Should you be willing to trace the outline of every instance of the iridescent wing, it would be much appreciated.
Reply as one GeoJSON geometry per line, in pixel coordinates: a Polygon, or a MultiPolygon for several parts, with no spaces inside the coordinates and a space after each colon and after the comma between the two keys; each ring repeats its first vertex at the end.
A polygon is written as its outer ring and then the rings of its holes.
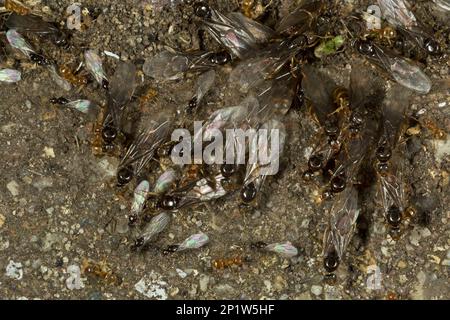
{"type": "Polygon", "coordinates": [[[106,81],[107,79],[106,73],[103,71],[102,61],[99,55],[93,50],[89,50],[85,52],[85,58],[86,68],[94,77],[97,82],[101,85],[103,85],[105,79],[106,81]]]}
{"type": "Polygon", "coordinates": [[[91,101],[83,99],[78,100],[72,101],[64,105],[67,107],[79,111],[86,114],[87,113],[92,109],[93,105],[91,101]]]}
{"type": "Polygon", "coordinates": [[[225,178],[220,174],[214,177],[214,181],[210,181],[209,179],[205,178],[198,180],[192,188],[186,192],[181,195],[177,195],[180,197],[180,201],[178,207],[176,208],[180,208],[189,206],[204,202],[208,202],[217,199],[222,198],[229,193],[222,187],[222,182],[225,178]]]}
{"type": "Polygon", "coordinates": [[[157,195],[161,195],[167,193],[180,177],[180,171],[175,168],[168,168],[161,176],[160,175],[155,183],[155,185],[153,191],[153,193],[157,195]]]}
{"type": "Polygon", "coordinates": [[[294,257],[298,255],[298,249],[289,242],[284,242],[286,243],[275,243],[267,245],[264,249],[264,250],[276,253],[286,258],[290,258],[294,257]]]}
{"type": "Polygon", "coordinates": [[[238,12],[234,12],[228,15],[223,14],[217,10],[211,8],[211,19],[204,21],[205,27],[215,40],[223,45],[233,55],[241,58],[248,54],[250,50],[257,48],[259,44],[267,42],[273,36],[273,30],[257,22],[246,17],[242,14],[238,12]]]}
{"type": "Polygon", "coordinates": [[[15,83],[20,81],[21,79],[21,72],[17,70],[11,69],[0,69],[0,82],[11,83],[15,83]]]}
{"type": "Polygon", "coordinates": [[[36,52],[34,48],[29,44],[21,34],[14,29],[13,29],[6,31],[6,36],[9,43],[12,47],[18,50],[28,57],[32,54],[36,54],[36,52]]]}
{"type": "Polygon", "coordinates": [[[178,246],[177,251],[196,249],[200,248],[206,245],[209,241],[209,237],[204,233],[198,233],[200,234],[195,234],[186,239],[178,246]]]}
{"type": "Polygon", "coordinates": [[[146,180],[142,180],[138,185],[134,191],[134,196],[131,208],[131,215],[135,215],[136,216],[140,214],[144,208],[146,200],[149,194],[150,189],[150,185],[148,181],[146,180]]]}

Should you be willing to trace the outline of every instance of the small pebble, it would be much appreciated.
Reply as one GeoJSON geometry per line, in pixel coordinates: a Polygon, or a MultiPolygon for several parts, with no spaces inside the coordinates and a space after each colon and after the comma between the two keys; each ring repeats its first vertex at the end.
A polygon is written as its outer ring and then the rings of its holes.
{"type": "Polygon", "coordinates": [[[43,156],[47,158],[55,158],[55,156],[54,149],[51,147],[44,147],[44,152],[43,156]]]}
{"type": "Polygon", "coordinates": [[[176,271],[181,278],[183,279],[187,277],[188,275],[187,273],[182,270],[177,268],[176,271]]]}
{"type": "Polygon", "coordinates": [[[0,214],[0,228],[2,228],[5,223],[6,219],[4,215],[2,214],[0,214]]]}
{"type": "Polygon", "coordinates": [[[202,275],[201,274],[199,282],[201,292],[206,292],[207,290],[210,279],[210,277],[206,275],[202,275]]]}
{"type": "Polygon", "coordinates": [[[6,186],[9,192],[14,196],[18,196],[19,194],[19,187],[18,183],[14,180],[11,180],[6,186]]]}
{"type": "Polygon", "coordinates": [[[9,263],[6,268],[6,276],[12,279],[19,280],[21,280],[23,277],[22,263],[18,262],[14,262],[13,260],[10,260],[9,263]]]}
{"type": "Polygon", "coordinates": [[[314,285],[311,287],[311,291],[314,295],[319,296],[321,295],[323,290],[322,286],[314,285]]]}

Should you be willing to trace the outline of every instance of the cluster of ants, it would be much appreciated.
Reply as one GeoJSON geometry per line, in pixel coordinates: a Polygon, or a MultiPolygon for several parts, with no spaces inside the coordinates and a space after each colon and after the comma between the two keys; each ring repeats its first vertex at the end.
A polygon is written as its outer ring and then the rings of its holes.
{"type": "MultiPolygon", "coordinates": [[[[351,9],[340,1],[305,0],[296,8],[270,27],[261,23],[272,4],[259,1],[244,1],[243,12],[223,13],[202,1],[190,1],[196,20],[204,31],[221,46],[221,50],[198,50],[183,52],[168,48],[147,59],[143,67],[143,73],[158,83],[177,82],[189,74],[198,76],[194,94],[184,106],[169,106],[141,121],[134,134],[129,134],[124,127],[124,115],[135,91],[137,67],[131,62],[118,61],[114,74],[110,78],[104,71],[100,55],[94,50],[87,50],[84,55],[85,60],[76,71],[59,65],[29,44],[27,37],[34,36],[50,40],[56,45],[65,47],[69,45],[68,37],[55,23],[48,22],[15,0],[6,0],[2,27],[5,31],[7,44],[37,64],[48,69],[59,86],[65,90],[89,84],[89,78],[80,71],[84,67],[107,95],[107,105],[99,112],[93,145],[95,155],[116,154],[121,158],[117,173],[117,186],[122,187],[134,180],[138,181],[128,219],[135,237],[133,250],[142,250],[169,225],[170,212],[239,193],[242,207],[255,207],[267,176],[264,171],[266,164],[257,163],[212,165],[200,164],[184,165],[172,163],[170,156],[175,152],[181,154],[187,150],[178,150],[171,137],[174,128],[183,127],[197,117],[216,81],[216,73],[225,65],[231,65],[230,84],[241,98],[235,107],[223,107],[214,111],[203,125],[202,135],[192,138],[205,140],[215,130],[256,128],[280,131],[280,158],[286,137],[283,119],[293,105],[306,105],[320,129],[319,141],[313,150],[302,178],[324,184],[321,200],[331,203],[324,240],[324,267],[328,277],[332,278],[340,263],[353,236],[361,209],[359,201],[362,171],[372,166],[377,175],[376,181],[384,215],[394,235],[398,235],[414,212],[407,200],[406,184],[403,178],[404,137],[408,122],[406,116],[413,95],[427,95],[434,85],[421,66],[431,59],[438,59],[447,54],[447,42],[441,35],[418,20],[407,0],[376,0],[383,16],[351,9]],[[339,54],[353,59],[349,87],[338,85],[326,71],[316,67],[339,54]],[[161,172],[155,179],[154,188],[150,188],[149,175],[161,172]],[[153,169],[154,160],[158,161],[159,169],[153,169]],[[369,62],[380,71],[377,76],[369,62]],[[384,80],[390,78],[388,91],[384,80]]],[[[190,237],[180,244],[169,246],[164,253],[200,248],[208,242],[208,236],[202,233],[190,237]]],[[[257,242],[252,247],[278,253],[289,259],[299,253],[289,242],[271,244],[257,242]]],[[[89,100],[71,101],[64,97],[52,98],[52,103],[87,113],[94,108],[89,100]]],[[[21,76],[12,69],[1,69],[0,78],[3,82],[18,82],[21,76]]],[[[242,258],[215,260],[216,269],[242,264],[242,258]]],[[[148,104],[156,94],[152,89],[141,96],[141,103],[148,104]]],[[[238,149],[242,141],[225,141],[238,149]]]]}

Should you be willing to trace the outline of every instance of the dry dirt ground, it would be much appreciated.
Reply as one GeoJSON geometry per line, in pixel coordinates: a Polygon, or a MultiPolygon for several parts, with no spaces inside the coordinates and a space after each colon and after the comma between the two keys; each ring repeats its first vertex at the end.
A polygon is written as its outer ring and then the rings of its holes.
{"type": "MultiPolygon", "coordinates": [[[[448,299],[450,295],[448,283],[450,255],[449,220],[449,171],[448,143],[433,140],[426,131],[413,136],[409,142],[406,179],[414,191],[414,204],[421,209],[399,241],[390,239],[374,190],[368,190],[363,205],[368,232],[355,237],[337,274],[338,278],[336,285],[327,285],[323,279],[321,250],[322,236],[326,223],[327,208],[315,203],[318,189],[302,180],[308,148],[312,146],[316,128],[305,110],[292,110],[287,117],[289,136],[281,173],[266,182],[259,209],[251,213],[241,213],[234,197],[174,213],[169,227],[146,253],[137,254],[130,251],[131,238],[127,232],[124,218],[130,207],[132,188],[119,192],[114,185],[114,175],[118,160],[111,157],[96,158],[91,151],[91,128],[95,118],[51,105],[48,99],[66,94],[57,88],[45,70],[23,62],[23,80],[16,85],[0,84],[0,298],[7,299],[359,299],[448,299]],[[199,231],[207,233],[212,241],[200,250],[164,256],[160,249],[169,244],[176,243],[199,231]],[[271,242],[291,241],[299,250],[299,256],[289,261],[273,254],[250,250],[249,243],[256,240],[271,242]],[[121,280],[121,284],[78,273],[86,259],[99,263],[103,261],[121,280]],[[236,256],[245,257],[244,267],[221,270],[211,269],[211,259],[236,256]],[[372,287],[371,270],[379,270],[379,286],[372,287]]],[[[45,42],[42,47],[56,59],[81,59],[84,48],[94,48],[113,52],[142,66],[142,61],[166,45],[183,50],[199,48],[198,27],[192,20],[192,8],[184,4],[153,14],[151,1],[89,1],[82,4],[104,11],[84,32],[74,32],[72,53],[64,52],[45,42]]],[[[448,126],[449,98],[448,93],[417,101],[411,107],[411,112],[423,109],[442,126],[448,126]]],[[[61,21],[67,7],[72,3],[68,0],[34,0],[25,2],[61,21]]],[[[448,76],[449,58],[447,53],[443,58],[430,61],[426,71],[435,81],[448,76]]],[[[92,86],[70,94],[69,98],[86,97],[100,104],[105,101],[104,93],[92,86]]],[[[341,57],[327,62],[336,75],[344,74],[350,63],[341,57]]],[[[213,109],[223,95],[231,95],[218,84],[209,97],[213,109]]],[[[237,1],[217,1],[220,9],[230,11],[239,9],[237,1]]],[[[273,1],[280,15],[293,1],[273,1]]],[[[366,9],[368,1],[347,1],[366,9]]],[[[181,85],[192,90],[193,80],[188,79],[181,85]]],[[[214,46],[213,40],[205,38],[205,46],[214,46]]],[[[106,69],[110,72],[113,59],[109,58],[106,69]]],[[[170,90],[157,93],[162,97],[170,90]]]]}

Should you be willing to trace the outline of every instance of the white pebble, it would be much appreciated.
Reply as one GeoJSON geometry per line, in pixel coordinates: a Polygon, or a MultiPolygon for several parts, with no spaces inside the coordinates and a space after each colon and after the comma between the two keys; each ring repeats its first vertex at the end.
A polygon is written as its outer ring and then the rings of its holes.
{"type": "Polygon", "coordinates": [[[15,196],[19,195],[19,187],[18,183],[14,180],[11,180],[6,186],[9,192],[14,196],[15,196]]]}
{"type": "Polygon", "coordinates": [[[47,158],[55,158],[55,156],[54,149],[51,147],[44,147],[44,152],[43,156],[45,156],[47,158]]]}
{"type": "Polygon", "coordinates": [[[177,268],[176,271],[181,278],[183,279],[187,277],[187,273],[182,270],[177,268]]]}
{"type": "Polygon", "coordinates": [[[323,290],[322,286],[314,285],[311,287],[311,291],[314,295],[318,296],[321,295],[323,290]]]}
{"type": "Polygon", "coordinates": [[[19,280],[20,280],[23,278],[23,274],[22,265],[20,262],[17,263],[12,260],[10,260],[9,263],[6,268],[6,276],[12,279],[19,280]]]}

